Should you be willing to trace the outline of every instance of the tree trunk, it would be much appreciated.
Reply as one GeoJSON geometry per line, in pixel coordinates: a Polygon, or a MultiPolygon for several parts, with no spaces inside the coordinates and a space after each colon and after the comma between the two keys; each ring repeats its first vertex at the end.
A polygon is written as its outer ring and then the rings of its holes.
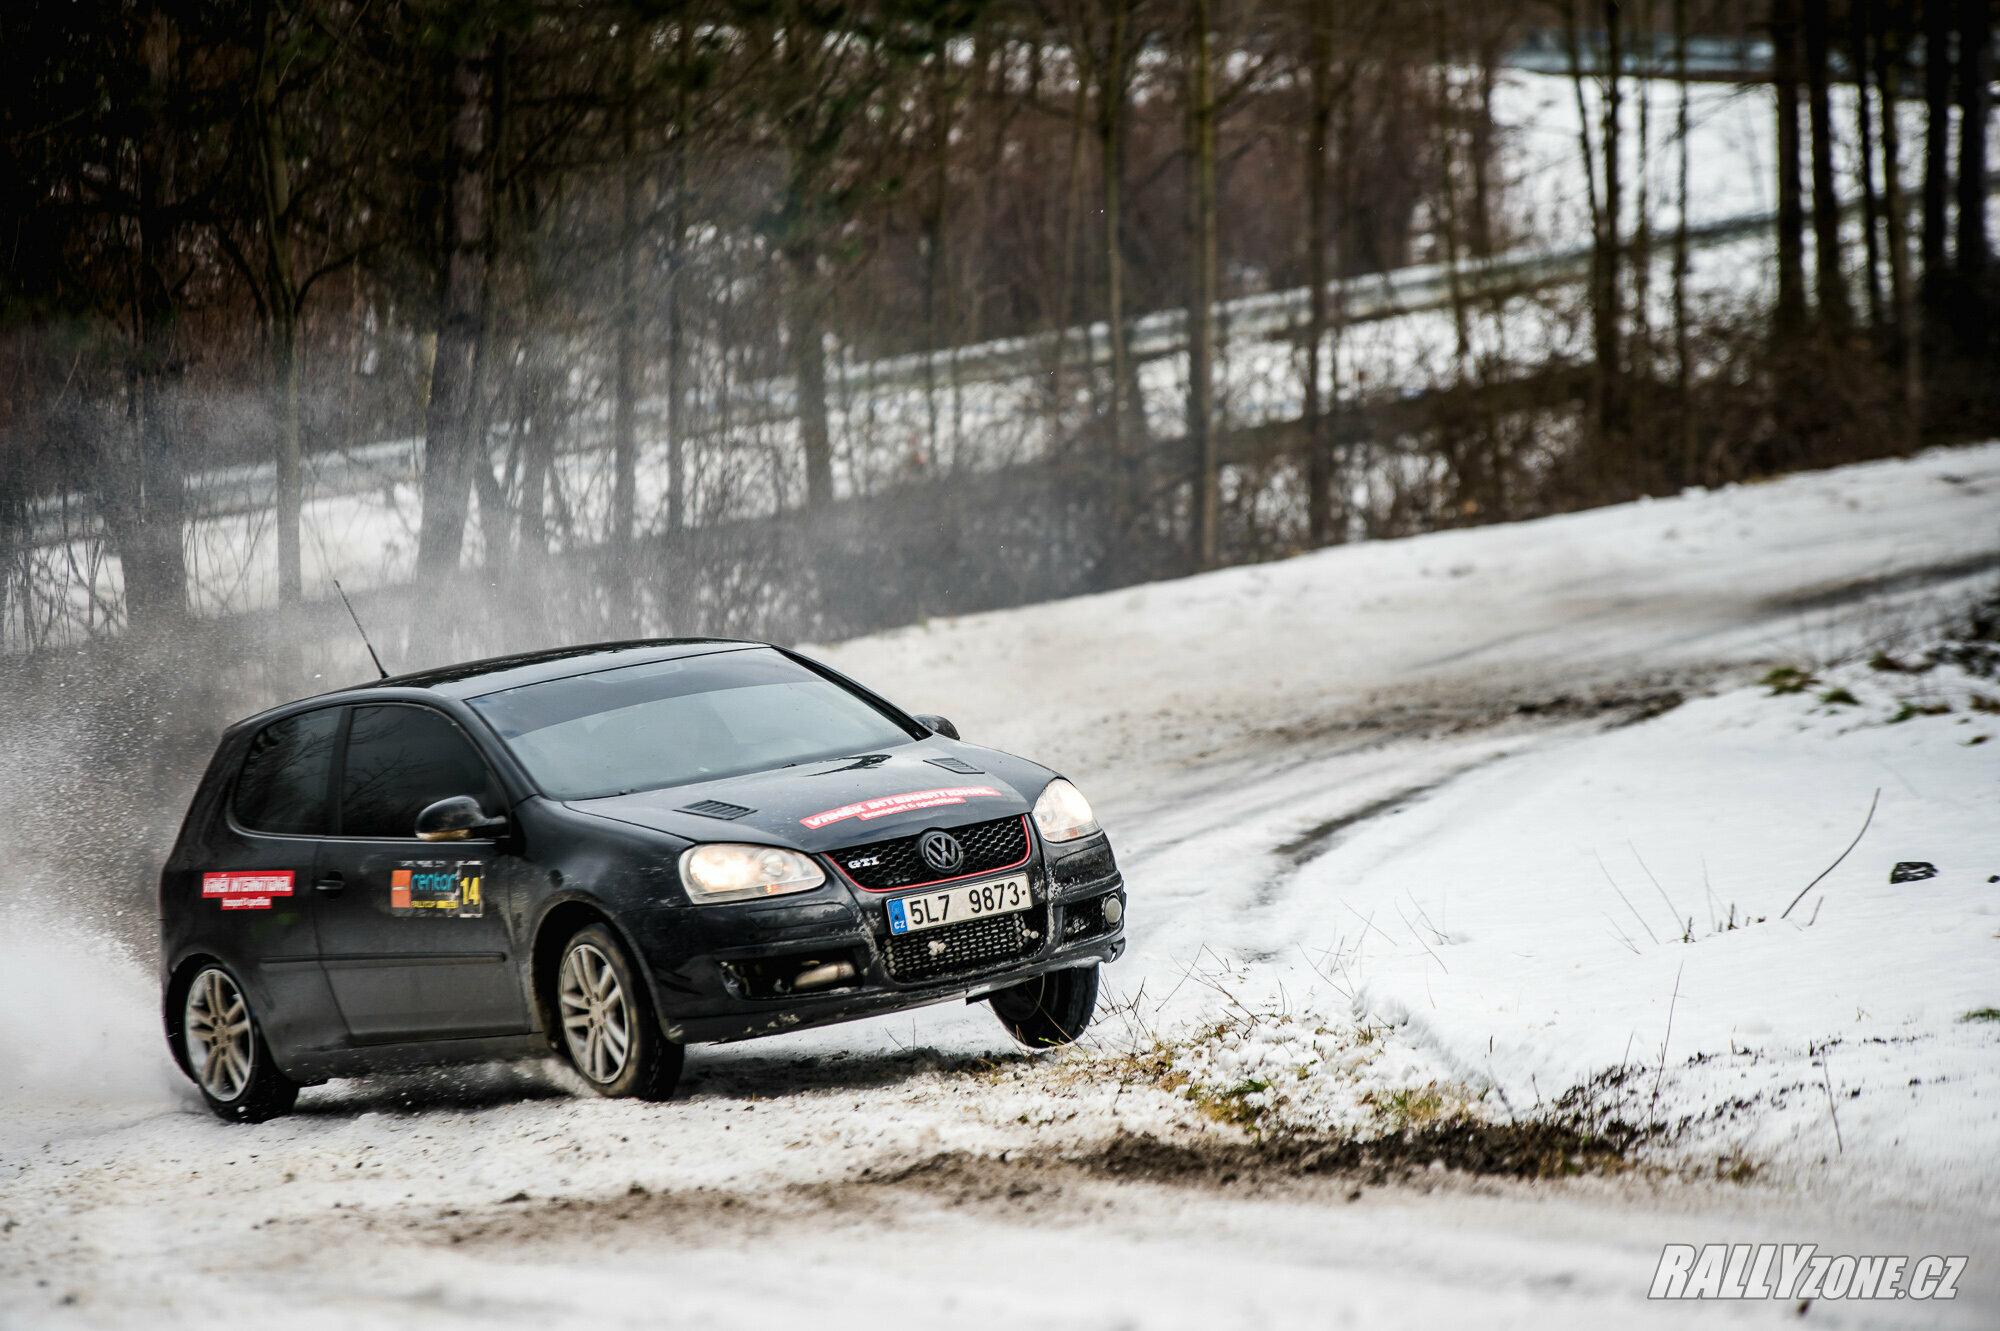
{"type": "Polygon", "coordinates": [[[1675,369],[1683,484],[1704,484],[1697,448],[1691,389],[1691,356],[1687,285],[1689,270],[1690,85],[1688,76],[1689,0],[1673,0],[1672,18],[1678,99],[1676,115],[1677,163],[1677,214],[1672,247],[1672,297],[1675,346],[1675,369]]]}
{"type": "Polygon", "coordinates": [[[612,441],[614,470],[610,535],[613,617],[631,628],[636,501],[636,400],[638,392],[638,334],[637,253],[639,242],[639,182],[635,130],[636,73],[639,25],[629,14],[622,22],[619,124],[619,224],[617,273],[618,289],[614,296],[615,328],[612,441]]]}
{"type": "Polygon", "coordinates": [[[303,490],[301,429],[301,376],[298,308],[294,301],[274,307],[274,361],[277,417],[275,449],[276,515],[279,562],[279,600],[285,604],[302,599],[301,525],[303,490]]]}
{"type": "Polygon", "coordinates": [[[1106,294],[1105,307],[1111,359],[1111,382],[1108,404],[1120,514],[1118,535],[1122,540],[1131,519],[1128,496],[1133,487],[1131,447],[1124,398],[1130,370],[1124,304],[1123,209],[1122,183],[1127,85],[1127,54],[1125,49],[1129,20],[1129,0],[1113,0],[1108,51],[1101,67],[1097,103],[1097,121],[1102,185],[1106,294]]]}
{"type": "Polygon", "coordinates": [[[460,562],[468,507],[470,466],[483,441],[473,438],[481,341],[484,333],[492,200],[493,106],[493,47],[489,40],[460,53],[452,68],[453,115],[448,138],[446,172],[449,181],[446,239],[437,341],[427,410],[421,527],[416,564],[419,577],[435,578],[455,572],[460,562]]]}
{"type": "Polygon", "coordinates": [[[1809,117],[1818,316],[1825,330],[1838,336],[1852,326],[1852,309],[1842,266],[1839,205],[1832,148],[1832,122],[1829,87],[1830,38],[1828,0],[1804,0],[1803,33],[1809,92],[1809,117]]]}
{"type": "Polygon", "coordinates": [[[666,336],[665,360],[667,409],[666,434],[668,472],[666,526],[670,532],[677,532],[686,525],[685,437],[689,406],[688,361],[681,290],[681,245],[682,217],[677,208],[669,223],[672,228],[670,268],[665,294],[666,336]]]}
{"type": "Polygon", "coordinates": [[[820,302],[818,263],[810,242],[804,242],[789,251],[791,323],[788,349],[795,378],[798,421],[806,471],[807,507],[819,508],[832,503],[833,488],[822,313],[820,302]]]}
{"type": "Polygon", "coordinates": [[[932,153],[933,189],[922,219],[924,238],[924,281],[925,351],[923,374],[927,437],[927,461],[934,468],[941,457],[941,412],[938,400],[937,359],[951,339],[945,327],[950,299],[949,246],[949,180],[951,115],[951,94],[947,74],[948,53],[942,43],[930,62],[932,111],[932,153]]]}
{"type": "Polygon", "coordinates": [[[1952,14],[1947,3],[1927,3],[1924,7],[1924,44],[1926,121],[1925,168],[1922,186],[1922,282],[1926,300],[1935,304],[1947,290],[1947,199],[1949,192],[1950,113],[1953,72],[1950,50],[1953,35],[1952,14]]]}
{"type": "Polygon", "coordinates": [[[278,59],[279,17],[277,6],[266,1],[259,26],[261,40],[253,103],[262,193],[270,329],[273,360],[274,458],[280,602],[295,603],[302,595],[301,550],[302,468],[299,324],[300,302],[291,237],[292,189],[290,165],[279,107],[278,59]]]}
{"type": "Polygon", "coordinates": [[[666,233],[667,266],[665,294],[667,424],[667,529],[677,534],[687,522],[684,446],[689,406],[688,361],[683,309],[683,289],[687,216],[687,142],[692,129],[688,82],[694,67],[693,25],[685,12],[676,26],[679,77],[674,98],[674,146],[670,159],[670,204],[666,233]]]}
{"type": "Polygon", "coordinates": [[[1901,130],[1895,92],[1904,69],[1902,29],[1892,22],[1881,29],[1875,51],[1878,104],[1880,110],[1886,239],[1891,301],[1894,308],[1896,337],[1902,367],[1904,418],[1904,449],[1913,452],[1921,445],[1923,396],[1919,303],[1916,298],[1916,284],[1910,268],[1908,203],[1903,181],[1901,155],[1901,130]]]}
{"type": "Polygon", "coordinates": [[[1990,100],[1988,67],[1991,38],[1991,12],[1986,0],[1959,0],[1958,93],[1960,120],[1957,191],[1957,266],[1968,302],[1967,330],[1982,342],[1987,337],[1985,284],[1990,265],[1987,225],[1988,192],[1987,147],[1990,100]]]}
{"type": "Polygon", "coordinates": [[[121,560],[127,626],[139,632],[184,623],[188,610],[184,536],[186,497],[175,397],[165,386],[173,373],[175,300],[168,270],[175,229],[169,207],[174,185],[174,136],[160,108],[170,102],[179,35],[162,6],[150,12],[144,41],[152,114],[139,133],[138,152],[137,226],[140,253],[133,296],[135,353],[130,373],[130,412],[137,457],[134,467],[115,467],[107,523],[121,560]]]}
{"type": "MultiPolygon", "coordinates": [[[[1077,317],[1077,266],[1083,228],[1084,166],[1084,136],[1088,115],[1089,88],[1086,79],[1075,79],[1064,210],[1061,216],[1062,244],[1059,288],[1049,314],[1053,332],[1050,367],[1051,405],[1047,445],[1052,456],[1063,446],[1063,421],[1068,395],[1065,374],[1069,327],[1077,317]]],[[[1032,86],[1041,87],[1040,44],[1035,47],[1037,65],[1032,86]]],[[[1086,328],[1086,367],[1090,359],[1089,334],[1086,328]]]]}
{"type": "Polygon", "coordinates": [[[1308,0],[1309,23],[1308,62],[1311,101],[1306,150],[1308,316],[1303,379],[1303,412],[1307,449],[1308,527],[1311,543],[1317,547],[1337,539],[1335,489],[1340,483],[1332,446],[1330,423],[1322,396],[1322,350],[1329,331],[1328,295],[1330,232],[1327,159],[1333,107],[1331,22],[1333,0],[1308,0]]]}
{"type": "Polygon", "coordinates": [[[523,376],[523,408],[517,413],[525,432],[518,513],[518,541],[522,564],[541,563],[549,550],[548,491],[554,465],[554,404],[557,376],[544,362],[540,354],[531,352],[523,376]]]}
{"type": "Polygon", "coordinates": [[[1857,154],[1862,197],[1864,276],[1864,288],[1870,327],[1879,332],[1886,326],[1889,315],[1883,301],[1881,286],[1881,213],[1876,184],[1876,166],[1874,102],[1882,95],[1880,85],[1875,83],[1871,97],[1872,76],[1875,66],[1873,50],[1879,40],[1872,30],[1876,11],[1869,4],[1853,3],[1849,13],[1850,62],[1856,89],[1855,107],[1857,154]]]}
{"type": "Polygon", "coordinates": [[[1190,204],[1192,277],[1187,313],[1189,352],[1186,412],[1188,442],[1193,470],[1197,566],[1204,569],[1216,567],[1219,551],[1219,463],[1214,416],[1214,310],[1217,288],[1216,122],[1211,48],[1212,36],[1209,0],[1193,0],[1188,58],[1190,67],[1189,116],[1191,159],[1190,204]]]}
{"type": "Polygon", "coordinates": [[[1624,353],[1622,343],[1622,123],[1624,36],[1619,0],[1604,0],[1603,13],[1606,31],[1604,97],[1600,135],[1602,158],[1603,200],[1593,252],[1593,329],[1598,391],[1597,420],[1600,449],[1617,449],[1624,436],[1624,353]]]}
{"type": "Polygon", "coordinates": [[[1653,253],[1651,179],[1652,147],[1651,94],[1657,71],[1655,35],[1656,15],[1653,0],[1640,0],[1635,24],[1645,43],[1643,57],[1637,61],[1637,137],[1635,157],[1634,212],[1627,265],[1631,275],[1630,321],[1625,358],[1632,372],[1628,375],[1628,410],[1632,420],[1651,420],[1651,391],[1654,380],[1654,348],[1652,322],[1653,253]]]}
{"type": "Polygon", "coordinates": [[[1795,339],[1806,324],[1804,269],[1804,216],[1800,167],[1798,0],[1772,0],[1770,24],[1773,44],[1773,77],[1777,117],[1776,143],[1778,296],[1774,331],[1780,344],[1795,339]]]}

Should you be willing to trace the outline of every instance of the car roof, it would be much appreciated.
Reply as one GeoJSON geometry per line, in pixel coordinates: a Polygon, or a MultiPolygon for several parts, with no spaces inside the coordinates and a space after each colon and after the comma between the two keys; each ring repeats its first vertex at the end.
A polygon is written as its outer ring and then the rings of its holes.
{"type": "Polygon", "coordinates": [[[483,659],[369,681],[286,703],[241,719],[228,728],[231,735],[316,706],[364,700],[376,691],[424,691],[459,701],[515,687],[630,665],[759,648],[771,648],[771,644],[756,641],[706,638],[671,638],[587,644],[483,659]]]}
{"type": "Polygon", "coordinates": [[[770,646],[756,641],[707,638],[674,638],[587,644],[491,658],[393,676],[356,687],[362,689],[423,688],[448,697],[463,699],[535,683],[632,665],[770,646]]]}

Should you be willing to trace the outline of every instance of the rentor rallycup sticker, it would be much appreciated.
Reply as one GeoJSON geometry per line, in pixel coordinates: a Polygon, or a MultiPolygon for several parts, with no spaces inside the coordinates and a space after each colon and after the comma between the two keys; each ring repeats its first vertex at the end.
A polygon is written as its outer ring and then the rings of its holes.
{"type": "Polygon", "coordinates": [[[232,871],[204,873],[202,877],[202,894],[205,899],[218,900],[223,910],[250,909],[269,910],[275,897],[290,897],[293,893],[295,871],[259,871],[232,871]]]}
{"type": "Polygon", "coordinates": [[[401,862],[391,872],[390,911],[397,917],[440,916],[477,919],[483,915],[483,876],[485,865],[482,861],[427,860],[401,862]]]}
{"type": "Polygon", "coordinates": [[[817,813],[798,820],[803,825],[813,830],[851,817],[865,821],[900,813],[960,804],[971,798],[1004,798],[1001,791],[986,786],[964,786],[912,792],[866,800],[817,813]]]}

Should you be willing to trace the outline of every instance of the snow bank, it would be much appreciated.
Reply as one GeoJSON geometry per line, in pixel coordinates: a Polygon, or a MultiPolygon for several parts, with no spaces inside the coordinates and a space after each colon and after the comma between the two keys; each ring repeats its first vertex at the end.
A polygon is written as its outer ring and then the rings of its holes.
{"type": "Polygon", "coordinates": [[[2000,1005],[2000,685],[1942,666],[1916,677],[1855,664],[1829,671],[1797,694],[1743,687],[1634,727],[1489,766],[1395,819],[1367,828],[1302,871],[1294,930],[1334,949],[1361,1011],[1404,1025],[1470,1077],[1489,1079],[1517,1106],[1531,1105],[1619,1065],[1646,1069],[1629,1110],[1671,1121],[1707,1115],[1696,1138],[1704,1148],[1888,1179],[1915,1196],[1973,1192],[2000,1210],[2000,1025],[1967,1017],[2000,1005]],[[1892,883],[1893,867],[1906,861],[1935,865],[1935,877],[1892,883]],[[1879,805],[1855,850],[1816,882],[1860,830],[1879,789],[1879,805]],[[1357,929],[1355,911],[1387,927],[1357,929]]]}

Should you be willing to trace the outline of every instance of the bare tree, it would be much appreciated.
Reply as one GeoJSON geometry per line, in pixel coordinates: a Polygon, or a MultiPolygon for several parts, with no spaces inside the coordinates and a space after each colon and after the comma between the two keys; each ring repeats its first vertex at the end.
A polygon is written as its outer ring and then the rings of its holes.
{"type": "Polygon", "coordinates": [[[1307,456],[1308,535],[1314,545],[1324,545],[1336,537],[1335,490],[1341,479],[1335,463],[1332,421],[1322,396],[1323,354],[1330,333],[1328,257],[1332,242],[1328,194],[1328,156],[1334,108],[1337,94],[1333,68],[1334,0],[1304,0],[1309,101],[1305,142],[1306,223],[1304,239],[1307,254],[1308,316],[1304,335],[1303,418],[1307,456]]]}
{"type": "Polygon", "coordinates": [[[1773,79],[1777,118],[1776,144],[1778,297],[1773,333],[1780,343],[1794,339],[1806,326],[1806,303],[1804,273],[1804,209],[1801,185],[1799,94],[1801,57],[1798,0],[1772,0],[1769,23],[1773,48],[1773,79]]]}
{"type": "Polygon", "coordinates": [[[1812,186],[1812,211],[1816,261],[1816,295],[1821,326],[1837,337],[1852,327],[1852,310],[1842,263],[1839,204],[1832,147],[1832,119],[1829,90],[1830,26],[1827,0],[1803,0],[1803,42],[1808,80],[1812,186]]]}
{"type": "Polygon", "coordinates": [[[1922,342],[1919,329],[1920,309],[1910,261],[1908,203],[1903,179],[1901,117],[1895,93],[1907,68],[1901,25],[1892,22],[1883,24],[1874,47],[1881,129],[1886,248],[1904,407],[1903,448],[1913,451],[1921,442],[1923,413],[1922,342]]]}
{"type": "Polygon", "coordinates": [[[449,183],[437,337],[426,420],[421,527],[417,558],[418,574],[434,578],[457,569],[462,549],[472,468],[484,442],[474,436],[478,410],[478,380],[485,329],[491,236],[494,132],[494,66],[498,43],[490,32],[475,30],[462,38],[450,66],[451,115],[444,166],[449,183]]]}
{"type": "Polygon", "coordinates": [[[1188,332],[1187,440],[1193,472],[1197,567],[1214,568],[1218,556],[1219,462],[1214,405],[1215,370],[1214,319],[1217,285],[1216,133],[1218,112],[1212,53],[1214,34],[1209,0],[1192,0],[1187,38],[1188,102],[1190,165],[1189,215],[1191,239],[1189,300],[1186,313],[1188,332]]]}
{"type": "Polygon", "coordinates": [[[1990,262],[1987,222],[1988,188],[1987,145],[1991,105],[1989,65],[1992,42],[1992,12],[1987,0],[1958,0],[1958,64],[1959,145],[1957,168],[1957,269],[1971,298],[1974,312],[1965,324],[1980,341],[1985,338],[1987,297],[1985,288],[1990,262]]]}

